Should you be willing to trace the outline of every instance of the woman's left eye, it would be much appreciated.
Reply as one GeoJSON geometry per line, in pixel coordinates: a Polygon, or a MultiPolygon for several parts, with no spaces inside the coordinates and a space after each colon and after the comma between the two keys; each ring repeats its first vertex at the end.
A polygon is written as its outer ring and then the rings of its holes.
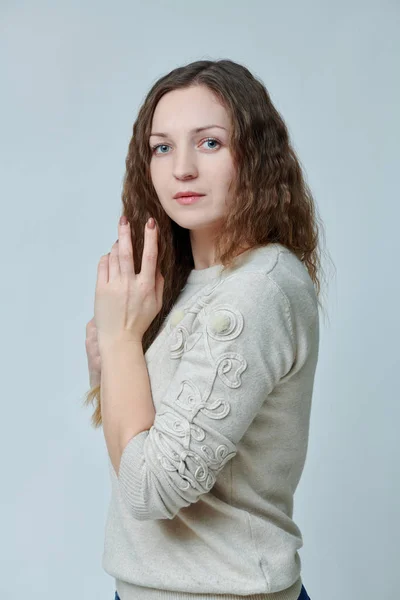
{"type": "Polygon", "coordinates": [[[219,141],[213,138],[209,138],[206,140],[204,140],[203,144],[207,142],[215,142],[220,145],[220,142],[217,142],[219,141]]]}
{"type": "MultiPolygon", "coordinates": [[[[213,142],[219,145],[220,147],[221,143],[219,141],[213,138],[208,138],[202,142],[202,146],[204,143],[213,142]]],[[[156,150],[160,147],[170,147],[166,144],[159,144],[157,145],[152,147],[153,154],[154,153],[156,153],[156,150]]],[[[161,154],[166,154],[166,152],[161,152],[161,154]]],[[[215,149],[213,148],[212,148],[210,149],[215,149]]]]}

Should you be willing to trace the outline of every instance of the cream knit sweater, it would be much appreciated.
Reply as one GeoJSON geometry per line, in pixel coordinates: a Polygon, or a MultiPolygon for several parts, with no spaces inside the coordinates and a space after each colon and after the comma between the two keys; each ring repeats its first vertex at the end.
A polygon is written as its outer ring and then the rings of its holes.
{"type": "Polygon", "coordinates": [[[210,600],[218,594],[224,594],[224,600],[232,600],[247,596],[248,600],[297,600],[302,586],[299,550],[303,544],[301,532],[293,520],[293,497],[304,467],[307,451],[311,403],[319,348],[319,313],[314,285],[303,263],[283,245],[276,243],[244,252],[235,259],[234,266],[221,276],[222,264],[193,271],[159,334],[145,354],[156,415],[153,427],[133,437],[123,451],[118,478],[109,459],[111,498],[107,517],[102,567],[113,577],[121,600],[210,600]]]}

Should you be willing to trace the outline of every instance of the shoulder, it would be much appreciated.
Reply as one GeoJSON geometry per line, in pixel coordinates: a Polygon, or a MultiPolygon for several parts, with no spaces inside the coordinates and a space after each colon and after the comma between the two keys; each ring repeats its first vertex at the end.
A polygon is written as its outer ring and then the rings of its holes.
{"type": "Polygon", "coordinates": [[[216,296],[228,294],[242,298],[250,304],[256,300],[275,296],[280,297],[282,301],[295,305],[303,302],[305,298],[317,309],[318,303],[314,284],[305,265],[301,261],[293,252],[281,244],[274,243],[267,246],[255,248],[243,254],[235,268],[230,269],[212,286],[211,295],[216,296]]]}
{"type": "Polygon", "coordinates": [[[224,314],[227,321],[235,315],[241,315],[261,336],[272,327],[285,326],[293,338],[297,338],[296,331],[311,331],[318,323],[318,300],[313,282],[305,266],[295,254],[281,244],[272,244],[249,251],[239,265],[222,276],[202,298],[203,309],[202,313],[210,316],[217,311],[219,315],[224,314]]]}
{"type": "Polygon", "coordinates": [[[294,253],[281,244],[275,243],[269,245],[253,249],[240,255],[235,267],[227,270],[223,275],[205,287],[194,299],[190,298],[186,304],[174,310],[169,321],[169,332],[176,329],[180,332],[197,334],[201,323],[210,325],[210,331],[223,332],[225,336],[234,336],[245,327],[255,338],[269,336],[272,329],[285,329],[294,340],[297,330],[311,330],[318,319],[318,303],[313,283],[305,266],[294,253]]]}

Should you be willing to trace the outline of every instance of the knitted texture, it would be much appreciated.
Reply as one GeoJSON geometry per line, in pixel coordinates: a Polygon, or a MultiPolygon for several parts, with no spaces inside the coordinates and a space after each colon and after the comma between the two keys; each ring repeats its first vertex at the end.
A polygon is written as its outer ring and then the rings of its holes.
{"type": "Polygon", "coordinates": [[[112,494],[107,518],[103,562],[104,570],[114,577],[121,600],[160,599],[200,600],[210,594],[226,594],[226,600],[246,595],[250,600],[297,600],[301,589],[301,563],[298,551],[303,545],[301,532],[293,520],[293,497],[306,460],[311,403],[319,346],[319,320],[317,300],[313,284],[303,263],[291,252],[278,243],[239,254],[234,266],[222,275],[220,265],[192,272],[163,329],[145,354],[156,415],[152,427],[132,437],[122,453],[118,478],[109,460],[112,494]]]}

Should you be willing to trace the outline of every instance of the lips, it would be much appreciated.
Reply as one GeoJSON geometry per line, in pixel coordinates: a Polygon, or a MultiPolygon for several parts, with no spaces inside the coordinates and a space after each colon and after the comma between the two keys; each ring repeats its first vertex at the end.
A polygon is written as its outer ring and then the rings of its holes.
{"type": "Polygon", "coordinates": [[[176,199],[177,203],[185,205],[192,204],[200,200],[204,195],[194,195],[188,196],[184,195],[182,196],[178,196],[176,199]]]}
{"type": "Polygon", "coordinates": [[[190,197],[197,196],[201,196],[205,195],[194,191],[187,190],[185,191],[179,192],[174,195],[174,199],[176,199],[180,197],[186,197],[184,196],[190,197]]]}

